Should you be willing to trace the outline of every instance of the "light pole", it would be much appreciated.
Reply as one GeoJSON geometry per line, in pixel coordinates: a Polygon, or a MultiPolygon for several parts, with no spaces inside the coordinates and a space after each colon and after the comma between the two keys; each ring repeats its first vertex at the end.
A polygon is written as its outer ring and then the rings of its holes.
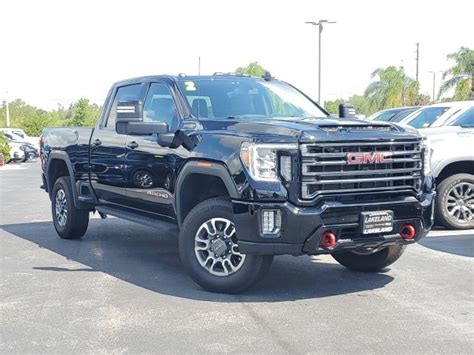
{"type": "Polygon", "coordinates": [[[7,90],[5,99],[6,113],[6,127],[9,128],[10,128],[10,118],[9,107],[8,96],[8,92],[7,90]]]}
{"type": "MultiPolygon", "coordinates": [[[[436,97],[435,95],[436,89],[436,72],[438,71],[430,71],[428,72],[433,74],[433,85],[432,89],[433,103],[437,102],[436,101],[436,97]]],[[[439,71],[437,72],[442,73],[442,71],[439,71]]]]}
{"type": "Polygon", "coordinates": [[[324,20],[319,20],[318,22],[310,21],[304,23],[309,24],[320,27],[319,28],[319,41],[318,62],[318,103],[321,104],[321,34],[323,30],[323,25],[326,24],[331,24],[336,23],[336,21],[324,20]]]}

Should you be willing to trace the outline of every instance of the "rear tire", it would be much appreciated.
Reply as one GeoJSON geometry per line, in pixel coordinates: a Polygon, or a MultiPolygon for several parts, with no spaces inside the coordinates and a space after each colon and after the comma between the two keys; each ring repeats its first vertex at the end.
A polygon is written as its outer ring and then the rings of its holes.
{"type": "Polygon", "coordinates": [[[191,210],[184,220],[179,237],[179,248],[181,261],[193,280],[199,285],[208,291],[224,293],[236,293],[244,291],[262,278],[271,266],[273,256],[248,254],[250,255],[239,254],[238,246],[237,233],[233,223],[232,205],[227,199],[220,197],[210,199],[200,203],[191,210]]]}
{"type": "Polygon", "coordinates": [[[342,265],[354,271],[371,272],[377,272],[390,265],[399,259],[405,250],[405,245],[392,245],[386,247],[379,251],[371,254],[359,254],[352,251],[343,251],[332,254],[333,258],[342,265]]]}
{"type": "Polygon", "coordinates": [[[70,178],[66,176],[58,178],[53,186],[52,197],[52,213],[54,226],[59,236],[64,239],[80,239],[85,233],[87,229],[89,221],[89,210],[78,209],[74,206],[74,202],[70,178]]]}
{"type": "Polygon", "coordinates": [[[467,229],[474,228],[474,176],[470,174],[456,174],[445,179],[438,185],[436,203],[436,222],[449,229],[467,229]]]}

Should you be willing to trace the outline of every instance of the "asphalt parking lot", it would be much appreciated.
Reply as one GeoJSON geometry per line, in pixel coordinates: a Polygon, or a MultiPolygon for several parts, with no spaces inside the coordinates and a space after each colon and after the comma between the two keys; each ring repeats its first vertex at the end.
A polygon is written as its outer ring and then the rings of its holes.
{"type": "Polygon", "coordinates": [[[97,353],[147,352],[200,353],[216,352],[291,353],[474,353],[474,230],[453,232],[437,229],[419,244],[410,247],[399,261],[382,273],[370,274],[352,272],[339,265],[330,257],[277,257],[267,277],[256,287],[241,295],[219,295],[204,291],[194,284],[181,267],[178,255],[176,233],[171,230],[158,232],[152,229],[114,218],[104,220],[94,217],[84,238],[79,241],[60,240],[51,222],[49,198],[40,188],[40,168],[38,162],[0,168],[1,215],[0,220],[0,351],[6,353],[18,352],[97,353]]]}

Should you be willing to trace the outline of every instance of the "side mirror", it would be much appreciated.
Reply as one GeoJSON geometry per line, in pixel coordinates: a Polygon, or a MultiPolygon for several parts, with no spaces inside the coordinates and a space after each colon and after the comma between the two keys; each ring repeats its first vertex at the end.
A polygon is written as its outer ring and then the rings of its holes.
{"type": "Polygon", "coordinates": [[[143,106],[141,101],[118,101],[116,107],[116,131],[118,134],[135,135],[147,135],[168,133],[169,128],[166,122],[143,122],[143,106]]]}
{"type": "Polygon", "coordinates": [[[356,114],[355,109],[353,105],[349,103],[345,103],[347,104],[340,104],[339,107],[339,117],[342,118],[354,118],[356,114]]]}

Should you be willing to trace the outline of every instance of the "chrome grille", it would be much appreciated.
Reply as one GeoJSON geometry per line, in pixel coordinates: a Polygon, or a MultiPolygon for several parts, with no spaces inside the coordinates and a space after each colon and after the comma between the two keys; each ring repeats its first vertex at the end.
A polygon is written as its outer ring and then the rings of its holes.
{"type": "Polygon", "coordinates": [[[344,194],[390,190],[405,189],[419,190],[421,186],[422,158],[421,144],[420,140],[402,140],[404,141],[372,142],[309,143],[300,145],[302,160],[301,170],[302,182],[302,199],[313,199],[319,195],[334,194],[344,194]],[[388,162],[379,162],[363,164],[348,164],[347,157],[349,153],[372,153],[374,152],[382,152],[392,160],[388,162]]]}

